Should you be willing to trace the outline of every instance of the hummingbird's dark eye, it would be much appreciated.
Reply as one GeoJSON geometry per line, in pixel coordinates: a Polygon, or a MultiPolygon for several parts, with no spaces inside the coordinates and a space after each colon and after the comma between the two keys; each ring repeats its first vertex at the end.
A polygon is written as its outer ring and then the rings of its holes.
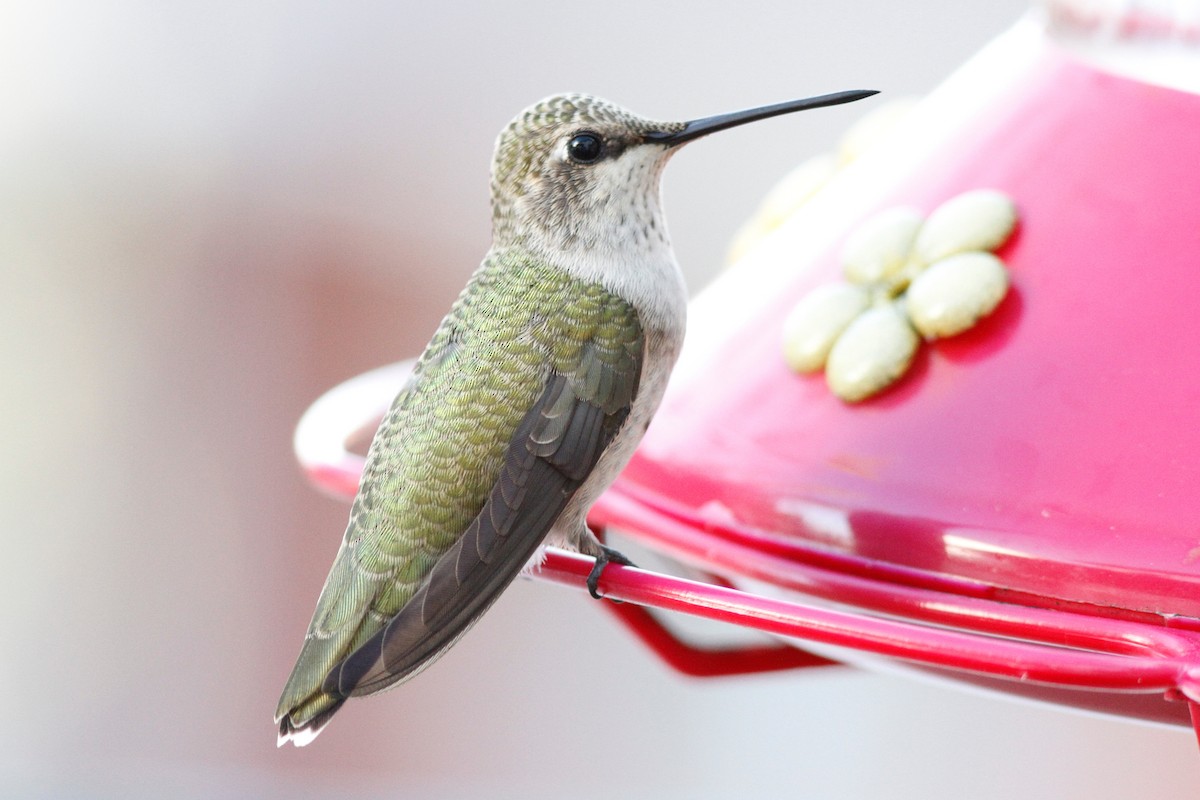
{"type": "Polygon", "coordinates": [[[598,161],[602,155],[603,147],[600,137],[591,133],[578,133],[567,144],[568,155],[577,163],[588,164],[598,161]]]}

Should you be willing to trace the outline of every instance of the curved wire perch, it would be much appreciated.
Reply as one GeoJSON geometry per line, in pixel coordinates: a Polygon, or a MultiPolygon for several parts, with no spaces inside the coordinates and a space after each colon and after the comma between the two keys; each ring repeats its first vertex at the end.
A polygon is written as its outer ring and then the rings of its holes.
{"type": "MultiPolygon", "coordinates": [[[[1058,686],[1116,691],[1164,693],[1178,687],[1192,701],[1200,700],[1193,671],[1198,648],[1192,638],[1161,630],[1156,642],[1133,644],[1146,626],[1131,622],[1132,628],[1106,642],[1089,635],[1095,646],[1112,645],[1111,651],[1089,651],[954,630],[816,607],[619,565],[609,565],[599,583],[605,598],[744,626],[775,635],[855,649],[935,667],[945,667],[984,675],[1058,686]],[[1119,651],[1136,648],[1146,652],[1138,655],[1119,651]]],[[[590,558],[550,548],[538,575],[557,582],[581,586],[593,562],[590,558]]]]}

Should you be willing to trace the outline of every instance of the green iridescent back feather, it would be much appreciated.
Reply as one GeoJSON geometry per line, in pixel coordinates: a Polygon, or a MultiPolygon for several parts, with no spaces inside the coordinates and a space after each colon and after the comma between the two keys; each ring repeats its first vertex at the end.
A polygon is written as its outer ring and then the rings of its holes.
{"type": "Polygon", "coordinates": [[[637,314],[631,305],[597,285],[584,284],[559,269],[532,261],[518,251],[492,251],[451,309],[416,366],[411,381],[390,408],[373,441],[342,546],[320,598],[301,654],[283,693],[276,715],[299,725],[341,702],[319,690],[323,680],[335,665],[384,626],[414,594],[439,557],[449,549],[483,507],[499,473],[506,448],[526,412],[541,395],[553,373],[567,376],[579,396],[598,400],[609,414],[628,404],[635,390],[643,340],[637,314]]]}

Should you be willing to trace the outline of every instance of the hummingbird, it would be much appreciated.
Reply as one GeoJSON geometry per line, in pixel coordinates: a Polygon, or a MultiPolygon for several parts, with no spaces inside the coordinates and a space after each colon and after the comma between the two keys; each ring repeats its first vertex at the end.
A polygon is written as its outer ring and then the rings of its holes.
{"type": "Polygon", "coordinates": [[[855,101],[877,93],[851,90],[684,122],[655,122],[588,94],[562,94],[542,100],[515,117],[497,138],[491,171],[493,244],[438,328],[382,421],[370,446],[345,535],[319,599],[301,651],[275,712],[279,743],[308,744],[349,697],[374,694],[414,677],[458,641],[527,565],[537,565],[547,543],[571,549],[596,559],[586,585],[595,598],[605,565],[630,561],[601,543],[584,522],[591,505],[628,462],[660,402],[686,330],[686,288],[665,227],[660,188],[663,167],[681,145],[710,133],[781,114],[855,101]]]}

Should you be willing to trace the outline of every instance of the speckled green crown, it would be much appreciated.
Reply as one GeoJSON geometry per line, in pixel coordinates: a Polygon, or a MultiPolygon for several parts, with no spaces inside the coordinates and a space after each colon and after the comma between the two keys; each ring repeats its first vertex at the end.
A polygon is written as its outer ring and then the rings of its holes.
{"type": "Polygon", "coordinates": [[[615,123],[633,128],[649,130],[657,126],[606,100],[580,93],[570,93],[546,98],[526,109],[514,118],[501,135],[501,141],[510,136],[518,136],[544,128],[575,123],[615,123]]]}

